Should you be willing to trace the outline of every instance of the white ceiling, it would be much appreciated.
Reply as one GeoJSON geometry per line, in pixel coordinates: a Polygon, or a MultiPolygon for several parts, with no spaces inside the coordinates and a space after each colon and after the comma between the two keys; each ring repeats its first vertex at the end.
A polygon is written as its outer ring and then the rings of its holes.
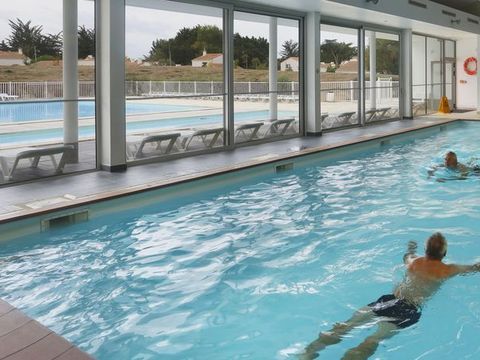
{"type": "MultiPolygon", "coordinates": [[[[413,20],[406,18],[378,12],[358,7],[345,5],[326,0],[244,0],[247,2],[304,12],[313,11],[318,11],[324,16],[355,21],[364,21],[372,25],[377,25],[399,29],[406,28],[410,28],[415,32],[423,33],[456,40],[471,38],[477,35],[455,29],[413,20]]],[[[202,6],[198,6],[190,4],[183,4],[178,2],[166,0],[126,0],[127,6],[136,6],[148,8],[183,12],[209,16],[221,16],[221,11],[202,6]]],[[[436,0],[440,2],[476,2],[477,0],[436,0]]],[[[243,20],[253,20],[251,14],[247,14],[243,20]]],[[[236,18],[242,18],[242,14],[237,13],[236,18]]],[[[262,22],[263,17],[259,17],[256,21],[262,22]]]]}
{"type": "Polygon", "coordinates": [[[478,0],[430,0],[450,7],[473,14],[477,16],[480,16],[480,4],[478,0]]]}
{"type": "MultiPolygon", "coordinates": [[[[322,16],[328,16],[334,18],[338,18],[355,21],[355,22],[364,21],[372,25],[377,25],[395,28],[410,28],[415,32],[423,33],[456,40],[472,38],[477,35],[452,28],[444,27],[428,23],[417,21],[402,17],[387,14],[358,7],[349,6],[326,0],[297,0],[293,1],[271,0],[245,0],[248,2],[271,6],[287,8],[298,11],[319,11],[322,16]]],[[[450,0],[453,2],[462,0],[450,0]]]]}

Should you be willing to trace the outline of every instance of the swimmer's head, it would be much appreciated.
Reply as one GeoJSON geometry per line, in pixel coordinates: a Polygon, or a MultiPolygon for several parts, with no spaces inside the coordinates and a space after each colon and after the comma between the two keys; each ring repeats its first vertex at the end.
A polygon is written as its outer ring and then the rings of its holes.
{"type": "Polygon", "coordinates": [[[436,232],[428,238],[426,244],[425,249],[425,253],[427,258],[435,260],[442,260],[446,256],[447,252],[447,242],[444,236],[440,232],[436,232]]]}
{"type": "Polygon", "coordinates": [[[449,168],[456,168],[458,164],[458,162],[457,157],[455,153],[451,151],[450,151],[445,154],[444,163],[444,165],[449,168]]]}

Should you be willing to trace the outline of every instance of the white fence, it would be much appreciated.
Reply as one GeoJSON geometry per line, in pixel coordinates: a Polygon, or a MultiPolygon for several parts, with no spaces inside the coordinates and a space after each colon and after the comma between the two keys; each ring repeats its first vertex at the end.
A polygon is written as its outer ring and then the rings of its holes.
{"type": "MultiPolygon", "coordinates": [[[[321,101],[328,101],[343,102],[348,101],[358,101],[360,89],[359,86],[358,81],[340,81],[336,82],[321,82],[321,101]]],[[[366,101],[369,101],[373,90],[376,89],[376,99],[380,102],[388,101],[394,99],[399,99],[400,90],[399,89],[399,81],[376,81],[376,84],[370,84],[370,81],[366,81],[365,86],[366,86],[365,97],[366,101]]]]}
{"type": "MultiPolygon", "coordinates": [[[[206,81],[126,81],[125,86],[126,96],[131,97],[193,96],[224,95],[224,82],[206,81]]],[[[0,93],[18,96],[18,100],[41,99],[61,99],[63,95],[63,81],[44,81],[42,82],[0,82],[0,93]]],[[[358,81],[340,81],[336,82],[321,82],[321,100],[326,101],[328,93],[334,93],[334,101],[357,101],[359,97],[358,81]]],[[[256,95],[269,93],[269,82],[234,82],[234,93],[244,95],[256,95]]],[[[379,101],[399,98],[399,81],[376,81],[377,99],[379,101]]],[[[277,91],[282,95],[299,96],[299,82],[278,82],[277,91]]],[[[95,81],[79,81],[79,98],[91,98],[95,96],[95,81]]],[[[370,92],[367,88],[366,95],[367,102],[370,96],[370,92]]],[[[368,80],[365,86],[370,87],[368,80]]],[[[330,94],[329,99],[333,99],[330,94]]]]}

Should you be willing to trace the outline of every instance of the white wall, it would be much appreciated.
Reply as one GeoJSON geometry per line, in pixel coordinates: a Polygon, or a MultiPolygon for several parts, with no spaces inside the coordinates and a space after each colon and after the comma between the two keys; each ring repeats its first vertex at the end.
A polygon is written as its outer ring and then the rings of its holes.
{"type": "Polygon", "coordinates": [[[472,39],[466,39],[457,41],[457,108],[461,109],[464,108],[477,109],[477,75],[467,75],[463,68],[465,59],[469,57],[476,57],[477,41],[473,37],[472,39]],[[464,81],[467,83],[462,83],[464,81]]]}
{"type": "Polygon", "coordinates": [[[286,71],[290,69],[291,71],[298,72],[299,70],[299,65],[298,60],[290,59],[286,59],[285,61],[281,62],[280,67],[281,71],[286,71]],[[288,67],[287,68],[287,63],[290,66],[288,67]]]}
{"type": "Polygon", "coordinates": [[[25,65],[23,60],[13,59],[0,59],[0,65],[5,66],[17,65],[21,65],[21,66],[25,65]]]}

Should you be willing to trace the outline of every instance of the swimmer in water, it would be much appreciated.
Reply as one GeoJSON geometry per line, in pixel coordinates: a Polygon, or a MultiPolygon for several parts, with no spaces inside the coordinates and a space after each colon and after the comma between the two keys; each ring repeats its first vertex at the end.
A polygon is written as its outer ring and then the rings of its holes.
{"type": "Polygon", "coordinates": [[[406,269],[406,274],[404,279],[394,290],[392,294],[383,295],[375,301],[360,309],[346,322],[335,324],[330,331],[320,333],[319,337],[305,348],[305,352],[299,356],[301,360],[314,359],[318,356],[318,352],[328,346],[339,343],[344,335],[353,329],[377,319],[378,328],[376,332],[365,339],[360,345],[347,351],[341,359],[368,359],[376,350],[380,342],[393,336],[401,329],[406,328],[418,322],[421,316],[421,308],[424,302],[430,298],[439,288],[444,281],[456,275],[480,271],[480,263],[468,265],[444,264],[443,259],[447,253],[447,242],[444,236],[437,232],[432,235],[427,239],[425,249],[425,256],[416,256],[417,245],[414,241],[409,242],[407,251],[403,258],[406,269]]]}
{"type": "MultiPolygon", "coordinates": [[[[428,171],[428,176],[430,177],[434,175],[437,169],[444,167],[448,170],[457,172],[460,175],[453,179],[460,180],[465,180],[471,171],[475,173],[480,173],[480,166],[475,166],[471,167],[458,162],[457,156],[455,152],[450,151],[445,154],[444,160],[444,164],[438,165],[434,167],[428,171]]],[[[436,180],[440,182],[445,182],[446,179],[440,178],[436,180]]]]}

